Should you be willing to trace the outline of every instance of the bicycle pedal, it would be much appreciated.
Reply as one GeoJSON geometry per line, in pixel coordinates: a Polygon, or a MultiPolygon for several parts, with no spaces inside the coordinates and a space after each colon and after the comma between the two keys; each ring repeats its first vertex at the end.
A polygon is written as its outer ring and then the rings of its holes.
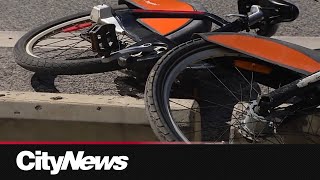
{"type": "Polygon", "coordinates": [[[112,51],[112,50],[119,49],[119,45],[115,30],[115,25],[111,24],[106,24],[104,25],[96,25],[89,29],[88,33],[91,40],[92,47],[92,51],[101,54],[109,56],[112,51]]]}

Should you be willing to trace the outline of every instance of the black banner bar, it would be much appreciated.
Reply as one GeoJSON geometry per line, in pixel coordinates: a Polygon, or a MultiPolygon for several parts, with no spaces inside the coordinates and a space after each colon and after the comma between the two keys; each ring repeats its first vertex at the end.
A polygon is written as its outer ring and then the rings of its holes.
{"type": "Polygon", "coordinates": [[[161,144],[116,144],[76,144],[72,145],[44,144],[38,144],[0,145],[0,168],[2,175],[9,177],[69,177],[79,177],[84,176],[92,178],[121,177],[131,178],[136,177],[142,178],[143,177],[153,178],[157,177],[170,178],[176,177],[201,178],[216,178],[220,177],[224,178],[231,177],[237,178],[268,177],[292,176],[305,178],[319,173],[320,157],[319,159],[320,146],[316,145],[224,145],[209,145],[161,144]]]}

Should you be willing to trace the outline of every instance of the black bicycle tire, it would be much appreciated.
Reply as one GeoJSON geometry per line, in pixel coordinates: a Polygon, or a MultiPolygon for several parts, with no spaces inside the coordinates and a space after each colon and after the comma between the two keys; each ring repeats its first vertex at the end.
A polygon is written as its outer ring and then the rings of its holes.
{"type": "Polygon", "coordinates": [[[164,65],[166,63],[171,59],[175,57],[178,57],[185,54],[196,47],[205,46],[215,46],[201,39],[196,39],[179,45],[174,48],[167,53],[161,58],[159,60],[154,66],[150,72],[146,83],[145,90],[145,102],[147,118],[153,131],[157,137],[161,141],[171,142],[178,141],[183,141],[176,134],[172,128],[170,128],[164,117],[162,117],[159,103],[153,90],[156,89],[158,78],[162,78],[158,75],[161,70],[165,68],[164,65]]]}
{"type": "Polygon", "coordinates": [[[159,89],[163,88],[161,82],[165,81],[166,74],[168,74],[171,68],[176,64],[184,60],[179,61],[179,59],[183,59],[183,56],[188,56],[187,53],[194,53],[191,51],[197,52],[197,49],[203,49],[207,50],[210,48],[223,48],[208,42],[202,39],[196,39],[191,41],[184,43],[174,48],[165,55],[155,64],[150,73],[147,80],[145,88],[145,105],[147,118],[153,131],[160,141],[172,142],[177,141],[183,141],[183,140],[172,126],[169,119],[164,117],[165,115],[161,114],[166,110],[163,109],[164,105],[161,101],[162,94],[160,93],[159,89]]]}

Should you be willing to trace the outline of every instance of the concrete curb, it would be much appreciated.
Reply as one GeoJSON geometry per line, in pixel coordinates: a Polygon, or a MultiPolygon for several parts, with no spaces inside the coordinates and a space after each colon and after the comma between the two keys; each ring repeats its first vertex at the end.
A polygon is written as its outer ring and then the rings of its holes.
{"type": "MultiPolygon", "coordinates": [[[[120,140],[124,141],[131,140],[139,141],[144,140],[150,141],[156,139],[145,116],[145,107],[143,99],[137,99],[129,97],[89,95],[41,93],[33,92],[0,92],[0,140],[76,140],[98,140],[120,140]]],[[[179,106],[174,104],[170,107],[174,108],[173,116],[178,116],[183,122],[193,120],[194,115],[187,107],[195,107],[194,100],[188,100],[178,99],[179,106]]]]}
{"type": "Polygon", "coordinates": [[[31,92],[0,92],[0,114],[0,118],[7,119],[21,119],[46,120],[67,121],[90,122],[103,122],[112,123],[135,124],[148,124],[147,120],[143,117],[139,116],[144,113],[144,106],[143,101],[128,97],[106,96],[97,96],[74,94],[55,94],[31,92]]]}

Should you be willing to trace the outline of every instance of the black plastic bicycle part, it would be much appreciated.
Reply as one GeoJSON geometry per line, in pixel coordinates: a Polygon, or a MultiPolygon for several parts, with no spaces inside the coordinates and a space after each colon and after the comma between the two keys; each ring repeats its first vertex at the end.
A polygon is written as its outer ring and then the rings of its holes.
{"type": "Polygon", "coordinates": [[[284,22],[290,22],[295,20],[299,15],[299,10],[294,4],[281,0],[238,0],[238,7],[239,13],[244,14],[248,14],[252,5],[259,5],[267,18],[265,20],[258,23],[251,27],[251,28],[258,29],[257,34],[263,36],[270,37],[274,35],[277,31],[279,27],[279,23],[284,22]]]}
{"type": "Polygon", "coordinates": [[[107,56],[109,56],[112,51],[112,49],[119,49],[120,47],[116,34],[115,29],[115,25],[111,24],[100,25],[98,24],[89,29],[87,33],[88,33],[91,40],[92,47],[92,51],[107,56]]]}
{"type": "MultiPolygon", "coordinates": [[[[274,108],[282,104],[291,98],[298,96],[304,97],[312,96],[312,94],[316,94],[319,93],[319,82],[320,72],[316,72],[316,73],[292,82],[279,88],[278,88],[270,93],[264,95],[259,98],[258,103],[258,104],[255,110],[257,114],[264,116],[268,115],[272,110],[274,108]]],[[[318,100],[317,102],[314,103],[320,104],[318,100]]]]}
{"type": "Polygon", "coordinates": [[[250,12],[250,9],[252,5],[257,5],[261,6],[263,11],[268,14],[269,19],[271,19],[275,23],[286,22],[290,22],[295,20],[299,15],[299,9],[293,4],[283,0],[238,0],[238,9],[241,14],[246,14],[250,12]]]}

